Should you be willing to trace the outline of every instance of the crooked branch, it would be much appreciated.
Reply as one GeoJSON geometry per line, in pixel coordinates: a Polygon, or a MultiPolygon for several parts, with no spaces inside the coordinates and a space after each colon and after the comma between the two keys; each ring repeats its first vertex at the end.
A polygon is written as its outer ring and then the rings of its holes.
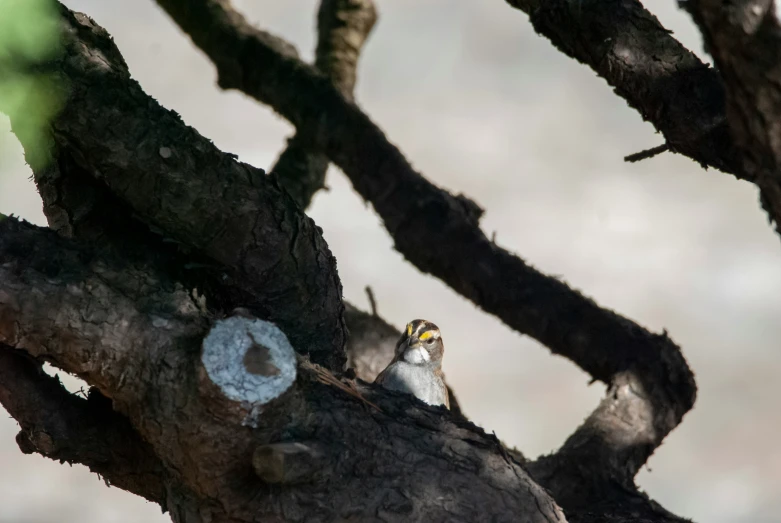
{"type": "MultiPolygon", "coordinates": [[[[206,4],[209,23],[223,24],[215,45],[237,46],[235,55],[248,70],[233,69],[233,80],[247,82],[246,89],[267,97],[271,104],[295,123],[312,147],[323,149],[349,175],[356,189],[375,205],[397,244],[397,248],[420,268],[437,276],[487,311],[499,315],[509,326],[545,342],[556,353],[567,356],[594,376],[610,384],[611,395],[567,443],[559,455],[568,458],[552,467],[537,466],[538,474],[553,488],[560,477],[565,484],[573,475],[566,471],[595,464],[593,456],[604,456],[603,470],[595,475],[603,486],[604,482],[630,483],[635,471],[694,403],[695,383],[678,347],[664,335],[654,335],[629,320],[603,308],[557,280],[546,276],[488,240],[478,227],[479,209],[465,197],[455,197],[427,182],[357,107],[342,96],[329,80],[285,51],[285,45],[248,26],[227,2],[188,2],[193,14],[206,4]]],[[[186,224],[193,208],[199,211],[211,205],[207,190],[202,201],[179,192],[198,193],[199,183],[217,190],[210,194],[240,195],[236,201],[248,206],[249,213],[261,213],[260,202],[279,214],[273,215],[303,220],[297,210],[271,201],[284,196],[262,174],[203,143],[194,132],[149,99],[129,77],[120,55],[106,34],[85,17],[62,12],[67,30],[65,61],[48,64],[74,84],[66,109],[55,122],[57,145],[72,154],[57,161],[77,163],[162,234],[170,234],[185,246],[201,249],[228,266],[242,259],[243,251],[226,253],[212,245],[215,235],[201,238],[200,231],[215,232],[197,218],[191,229],[186,224]],[[145,134],[106,133],[108,127],[136,129],[143,119],[145,134]],[[95,86],[101,84],[112,96],[100,96],[95,86]],[[135,151],[142,160],[123,156],[123,151],[135,151]],[[102,141],[105,134],[112,134],[109,148],[102,141]],[[95,118],[84,118],[84,110],[95,111],[95,118]],[[155,184],[139,173],[154,173],[155,184]],[[132,136],[144,136],[147,141],[133,141],[132,136]],[[183,178],[196,185],[184,187],[183,178]]],[[[159,441],[157,449],[166,456],[177,438],[194,438],[195,448],[211,460],[215,441],[220,441],[225,432],[180,434],[175,427],[163,439],[155,423],[144,424],[143,412],[133,410],[132,394],[100,374],[91,378],[107,393],[129,394],[124,410],[144,436],[159,441]]],[[[214,208],[214,213],[225,212],[239,223],[221,218],[221,237],[246,239],[245,214],[232,214],[236,209],[214,208]]],[[[327,409],[316,409],[322,416],[321,435],[334,430],[331,425],[339,425],[339,437],[344,437],[345,424],[327,409]]],[[[343,414],[354,423],[356,441],[364,441],[379,429],[350,414],[343,414]]],[[[156,363],[162,354],[180,354],[159,345],[176,342],[143,322],[143,332],[155,332],[156,363]]],[[[223,453],[238,456],[250,445],[232,432],[223,453]]],[[[191,386],[181,381],[186,364],[165,362],[172,369],[168,386],[191,386]]],[[[398,462],[395,452],[361,457],[366,463],[398,462]]],[[[253,285],[253,291],[269,300],[280,299],[274,288],[253,285]]],[[[394,469],[378,475],[388,478],[418,473],[419,469],[394,469]]],[[[525,485],[528,477],[521,475],[508,457],[504,468],[525,485]]],[[[473,456],[466,464],[491,462],[491,452],[473,456]]],[[[416,418],[414,423],[442,427],[438,418],[416,418]]],[[[377,399],[383,411],[401,414],[394,406],[377,399]]],[[[214,474],[227,473],[236,462],[222,463],[214,474]]],[[[132,307],[117,313],[119,317],[138,318],[132,307]]],[[[304,391],[308,402],[330,401],[304,391]]],[[[73,361],[74,372],[86,372],[83,362],[73,361]]],[[[488,491],[474,492],[483,496],[480,505],[494,496],[488,491]]],[[[129,351],[119,345],[110,349],[121,356],[129,351]]],[[[134,287],[148,289],[151,284],[142,279],[134,287]]],[[[186,328],[197,328],[196,313],[186,328]]],[[[198,470],[189,470],[195,486],[198,470]]],[[[416,436],[400,431],[404,441],[416,436]]],[[[434,489],[422,477],[419,485],[434,489]]],[[[371,488],[361,483],[355,492],[371,488]]],[[[173,419],[176,409],[163,413],[173,419]]],[[[260,240],[269,231],[257,230],[260,240]]],[[[174,463],[192,469],[193,463],[174,463]]],[[[389,433],[375,435],[381,442],[389,433]]],[[[160,295],[154,301],[171,302],[160,295]]],[[[352,498],[341,500],[349,508],[352,498]]],[[[369,505],[382,502],[371,497],[369,505]]],[[[500,503],[497,512],[508,508],[500,503]]]]}
{"type": "MultiPolygon", "coordinates": [[[[373,0],[321,0],[317,18],[318,40],[315,56],[315,67],[327,76],[346,98],[352,98],[357,75],[357,65],[361,50],[377,20],[377,14],[373,0]]],[[[315,192],[323,188],[329,159],[321,152],[311,150],[298,136],[293,136],[271,171],[279,175],[280,182],[287,190],[302,209],[307,209],[315,192]]]]}
{"type": "MultiPolygon", "coordinates": [[[[216,65],[220,86],[240,90],[267,104],[296,125],[299,136],[306,136],[312,146],[320,149],[347,174],[356,190],[374,206],[394,239],[396,248],[420,270],[433,274],[486,311],[500,317],[507,325],[542,342],[554,352],[570,359],[594,377],[611,385],[613,391],[635,390],[644,398],[639,406],[627,395],[626,410],[633,412],[631,425],[622,422],[618,414],[625,409],[609,409],[604,403],[578,433],[579,457],[611,454],[605,465],[606,474],[625,484],[693,405],[696,389],[692,375],[678,347],[665,335],[655,335],[628,319],[602,307],[555,278],[542,274],[514,255],[492,243],[479,228],[480,208],[463,196],[454,197],[422,177],[368,117],[313,68],[266,45],[267,34],[253,27],[226,2],[211,0],[158,0],[158,2],[216,65]]],[[[702,66],[701,74],[711,74],[702,66]]]]}

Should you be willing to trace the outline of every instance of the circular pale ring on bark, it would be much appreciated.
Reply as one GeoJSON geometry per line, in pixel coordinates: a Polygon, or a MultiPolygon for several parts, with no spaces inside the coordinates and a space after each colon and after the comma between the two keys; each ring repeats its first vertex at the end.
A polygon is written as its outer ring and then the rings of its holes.
{"type": "Polygon", "coordinates": [[[258,405],[265,404],[282,395],[296,380],[296,358],[294,350],[285,334],[274,324],[263,320],[236,316],[217,321],[203,341],[202,362],[209,378],[222,392],[225,397],[236,402],[258,405]]]}

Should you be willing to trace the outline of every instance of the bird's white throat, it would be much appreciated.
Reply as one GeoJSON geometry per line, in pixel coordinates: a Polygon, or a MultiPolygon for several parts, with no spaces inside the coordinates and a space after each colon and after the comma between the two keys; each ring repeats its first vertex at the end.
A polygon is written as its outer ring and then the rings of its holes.
{"type": "Polygon", "coordinates": [[[422,347],[415,347],[407,350],[404,355],[404,360],[411,364],[421,364],[430,361],[430,356],[428,352],[422,347]]]}

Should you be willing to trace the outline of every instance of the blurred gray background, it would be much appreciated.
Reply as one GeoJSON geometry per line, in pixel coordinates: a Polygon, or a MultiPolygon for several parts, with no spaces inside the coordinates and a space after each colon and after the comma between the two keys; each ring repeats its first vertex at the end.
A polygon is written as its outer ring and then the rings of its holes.
{"type": "MultiPolygon", "coordinates": [[[[781,240],[769,227],[753,186],[716,171],[705,171],[688,159],[667,154],[638,164],[624,164],[622,156],[661,144],[663,139],[589,70],[566,57],[533,32],[526,16],[498,0],[379,0],[380,19],[361,59],[356,99],[424,175],[444,188],[470,195],[487,210],[482,227],[502,245],[548,273],[558,275],[599,302],[659,332],[664,327],[682,347],[698,378],[699,394],[696,406],[656,453],[637,479],[642,487],[668,509],[701,522],[770,522],[781,510],[781,412],[777,404],[781,387],[781,240]]],[[[310,211],[337,257],[346,299],[368,308],[363,286],[373,287],[382,315],[397,326],[420,316],[440,325],[446,345],[445,371],[469,417],[532,457],[555,449],[597,403],[604,390],[574,366],[483,313],[435,279],[420,273],[396,253],[376,214],[355,194],[342,174],[333,168],[327,179],[332,191],[319,193],[310,211]]],[[[113,35],[143,88],[222,148],[259,167],[270,168],[292,128],[269,110],[242,95],[217,90],[214,68],[151,1],[67,0],[68,7],[86,12],[113,35]]],[[[82,466],[63,466],[38,456],[22,456],[13,440],[18,425],[3,412],[0,416],[0,522],[169,522],[156,506],[123,491],[107,487],[82,466]]],[[[46,224],[19,145],[4,116],[0,118],[0,211],[46,224]]],[[[233,1],[257,24],[294,42],[307,60],[313,56],[316,0],[233,1]]],[[[687,16],[670,0],[645,3],[691,49],[702,56],[700,37],[687,16]]]]}

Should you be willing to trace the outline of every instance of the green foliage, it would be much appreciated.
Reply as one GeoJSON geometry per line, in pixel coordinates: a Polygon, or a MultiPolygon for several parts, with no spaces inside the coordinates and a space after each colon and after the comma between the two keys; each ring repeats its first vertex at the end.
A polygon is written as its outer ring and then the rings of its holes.
{"type": "Polygon", "coordinates": [[[50,0],[0,0],[0,13],[4,13],[0,20],[0,62],[5,62],[10,58],[20,56],[26,58],[26,62],[37,62],[50,57],[58,42],[58,15],[56,4],[50,0]]]}
{"type": "Polygon", "coordinates": [[[44,168],[49,159],[51,147],[48,128],[50,122],[62,106],[63,99],[57,76],[45,72],[41,64],[56,57],[59,49],[59,16],[57,4],[52,0],[0,0],[0,93],[0,110],[10,118],[13,130],[25,148],[27,161],[33,169],[44,168]]]}

